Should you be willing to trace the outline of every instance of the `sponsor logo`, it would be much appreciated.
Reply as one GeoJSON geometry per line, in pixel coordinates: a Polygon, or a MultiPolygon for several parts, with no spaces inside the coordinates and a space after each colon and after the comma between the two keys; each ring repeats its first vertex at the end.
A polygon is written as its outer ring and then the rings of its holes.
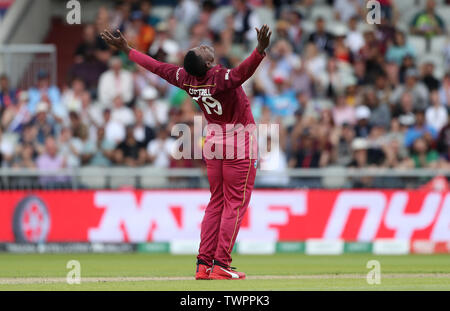
{"type": "Polygon", "coordinates": [[[50,217],[46,206],[42,200],[35,196],[27,196],[18,203],[14,211],[13,222],[14,237],[16,242],[46,242],[50,226],[50,217]]]}

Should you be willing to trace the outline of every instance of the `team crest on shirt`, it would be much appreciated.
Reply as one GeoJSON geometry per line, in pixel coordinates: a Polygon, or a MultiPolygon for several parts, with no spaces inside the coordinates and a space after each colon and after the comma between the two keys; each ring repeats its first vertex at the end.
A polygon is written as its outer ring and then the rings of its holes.
{"type": "Polygon", "coordinates": [[[255,160],[254,165],[255,170],[257,168],[258,160],[255,160]]]}

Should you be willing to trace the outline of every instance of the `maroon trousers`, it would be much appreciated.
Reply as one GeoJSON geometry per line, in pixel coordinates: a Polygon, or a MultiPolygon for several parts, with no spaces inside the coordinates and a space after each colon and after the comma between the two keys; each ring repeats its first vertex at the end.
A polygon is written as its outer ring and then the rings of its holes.
{"type": "Polygon", "coordinates": [[[248,206],[254,184],[256,173],[256,159],[214,159],[210,160],[206,160],[207,173],[210,186],[211,197],[204,216],[201,227],[201,241],[197,258],[211,265],[213,260],[216,260],[227,265],[231,265],[231,253],[243,218],[248,206]]]}

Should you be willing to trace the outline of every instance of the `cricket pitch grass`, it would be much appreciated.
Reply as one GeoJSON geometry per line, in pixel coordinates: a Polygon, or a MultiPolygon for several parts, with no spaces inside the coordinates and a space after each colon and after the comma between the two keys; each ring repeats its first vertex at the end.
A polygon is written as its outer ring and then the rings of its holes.
{"type": "Polygon", "coordinates": [[[262,256],[234,255],[233,263],[239,270],[247,273],[248,279],[235,281],[194,281],[195,265],[195,256],[159,254],[0,254],[0,290],[111,290],[147,290],[202,291],[221,290],[225,291],[236,290],[279,290],[283,291],[294,290],[443,290],[450,291],[450,255],[422,255],[378,256],[370,254],[347,254],[336,256],[316,256],[296,254],[282,254],[262,256]],[[81,268],[81,284],[68,284],[65,277],[69,271],[66,266],[70,260],[79,260],[81,268]],[[365,266],[369,260],[379,260],[381,270],[381,284],[368,284],[366,277],[370,269],[365,266]]]}

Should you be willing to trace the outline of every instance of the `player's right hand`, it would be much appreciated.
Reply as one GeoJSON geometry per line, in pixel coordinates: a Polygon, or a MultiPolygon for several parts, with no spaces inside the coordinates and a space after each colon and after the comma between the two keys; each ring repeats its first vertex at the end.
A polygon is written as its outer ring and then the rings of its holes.
{"type": "Polygon", "coordinates": [[[119,50],[124,51],[127,55],[131,49],[126,39],[120,31],[121,30],[117,30],[116,32],[120,36],[116,37],[113,34],[107,30],[104,30],[100,35],[103,40],[109,45],[119,50]]]}
{"type": "Polygon", "coordinates": [[[257,33],[257,38],[258,42],[257,49],[260,54],[264,53],[264,51],[269,45],[270,41],[270,37],[272,33],[266,23],[260,29],[257,29],[255,26],[255,29],[257,33]]]}

